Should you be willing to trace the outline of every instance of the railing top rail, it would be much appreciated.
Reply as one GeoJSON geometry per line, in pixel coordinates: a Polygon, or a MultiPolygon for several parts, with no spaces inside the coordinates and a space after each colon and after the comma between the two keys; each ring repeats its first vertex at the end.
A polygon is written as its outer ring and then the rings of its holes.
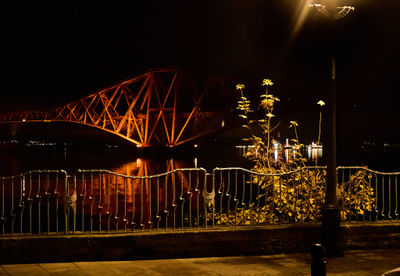
{"type": "MultiPolygon", "coordinates": [[[[53,170],[30,170],[26,172],[10,176],[4,176],[0,177],[0,180],[10,180],[18,178],[24,176],[37,173],[59,173],[64,175],[67,177],[73,176],[79,173],[105,173],[117,176],[122,177],[133,179],[146,179],[157,178],[169,175],[177,172],[194,171],[204,172],[205,175],[211,175],[219,171],[232,171],[236,170],[259,176],[283,176],[288,175],[299,172],[309,169],[326,169],[326,166],[305,166],[292,171],[285,172],[279,173],[262,173],[254,171],[253,170],[240,167],[217,167],[213,169],[211,174],[207,172],[205,168],[180,168],[165,172],[152,175],[144,176],[132,176],[114,172],[110,170],[104,169],[80,169],[76,170],[74,174],[69,175],[66,171],[61,169],[53,170]]],[[[370,173],[382,175],[400,175],[400,172],[381,172],[374,170],[368,168],[363,166],[340,166],[336,168],[336,171],[350,169],[364,170],[370,173]]]]}
{"type": "Polygon", "coordinates": [[[193,171],[202,171],[206,174],[207,174],[206,170],[203,168],[179,168],[173,170],[162,173],[146,176],[131,176],[119,173],[114,172],[109,170],[101,169],[80,169],[75,172],[80,173],[106,173],[117,176],[122,177],[133,179],[146,179],[157,178],[172,174],[176,172],[193,171]]]}
{"type": "Polygon", "coordinates": [[[289,175],[298,172],[308,169],[326,169],[326,166],[306,166],[295,170],[286,172],[278,173],[266,173],[268,174],[258,172],[251,170],[239,167],[229,167],[221,168],[217,167],[213,169],[212,173],[214,173],[217,171],[225,171],[240,170],[254,175],[261,176],[280,176],[289,175]]]}
{"type": "Polygon", "coordinates": [[[400,175],[400,172],[381,172],[374,170],[367,168],[369,167],[361,166],[340,166],[335,170],[346,169],[354,169],[363,170],[367,171],[371,173],[383,175],[400,175]]]}
{"type": "Polygon", "coordinates": [[[0,177],[1,180],[5,180],[14,179],[24,176],[37,173],[39,174],[42,173],[58,173],[63,174],[66,176],[68,176],[68,173],[64,170],[59,169],[57,170],[32,170],[22,173],[10,176],[6,176],[0,177]]]}

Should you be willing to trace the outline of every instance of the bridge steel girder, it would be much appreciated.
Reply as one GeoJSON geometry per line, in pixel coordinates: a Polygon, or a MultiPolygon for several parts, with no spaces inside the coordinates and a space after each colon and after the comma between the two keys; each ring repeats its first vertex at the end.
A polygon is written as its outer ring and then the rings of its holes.
{"type": "Polygon", "coordinates": [[[65,122],[76,123],[97,128],[121,137],[135,144],[139,147],[162,146],[175,147],[220,129],[224,124],[224,116],[229,105],[226,97],[232,92],[223,81],[215,78],[202,78],[201,88],[194,78],[184,71],[169,69],[150,70],[149,72],[125,81],[54,109],[47,112],[31,111],[16,112],[0,115],[0,120],[4,122],[65,122]],[[212,107],[209,111],[210,100],[207,104],[207,98],[211,95],[215,101],[211,103],[212,107]],[[219,102],[215,104],[217,98],[219,102]]]}

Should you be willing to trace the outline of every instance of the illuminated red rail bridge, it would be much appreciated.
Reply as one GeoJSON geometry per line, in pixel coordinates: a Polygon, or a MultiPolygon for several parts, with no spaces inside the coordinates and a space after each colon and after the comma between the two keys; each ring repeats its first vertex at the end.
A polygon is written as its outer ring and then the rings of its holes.
{"type": "Polygon", "coordinates": [[[229,116],[229,109],[232,105],[232,87],[224,81],[213,77],[195,76],[186,71],[168,68],[151,70],[143,74],[102,90],[49,111],[29,111],[13,112],[0,115],[0,121],[4,123],[52,122],[61,122],[74,123],[96,128],[123,138],[139,147],[165,146],[175,147],[217,131],[224,127],[229,116]]]}

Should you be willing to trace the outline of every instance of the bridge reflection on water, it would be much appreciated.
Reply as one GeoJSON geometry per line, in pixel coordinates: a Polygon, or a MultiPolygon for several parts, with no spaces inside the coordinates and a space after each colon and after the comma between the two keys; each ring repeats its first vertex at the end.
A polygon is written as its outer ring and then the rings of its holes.
{"type": "Polygon", "coordinates": [[[147,176],[173,170],[175,169],[193,167],[197,167],[196,163],[197,163],[198,158],[193,156],[193,162],[186,161],[182,159],[170,158],[163,160],[158,160],[143,158],[136,158],[136,160],[125,163],[117,167],[110,168],[110,170],[118,173],[130,176],[147,176]]]}
{"type": "Polygon", "coordinates": [[[163,227],[167,225],[176,225],[179,220],[179,225],[191,226],[198,225],[199,221],[192,221],[193,216],[187,212],[200,211],[200,190],[205,185],[205,170],[199,169],[182,169],[186,164],[171,159],[166,163],[167,167],[164,174],[154,174],[149,159],[138,159],[111,171],[99,170],[78,170],[75,176],[74,183],[69,183],[69,195],[76,195],[76,211],[79,217],[77,227],[82,229],[99,230],[103,229],[114,230],[126,228],[144,228],[163,227]]]}

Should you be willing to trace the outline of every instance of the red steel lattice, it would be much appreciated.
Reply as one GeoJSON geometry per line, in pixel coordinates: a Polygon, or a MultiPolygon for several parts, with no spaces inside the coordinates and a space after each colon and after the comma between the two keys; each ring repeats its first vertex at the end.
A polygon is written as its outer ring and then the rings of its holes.
{"type": "Polygon", "coordinates": [[[6,114],[1,116],[0,120],[12,122],[68,122],[81,124],[97,128],[117,135],[141,147],[164,145],[172,147],[177,146],[217,130],[224,126],[224,112],[227,106],[229,91],[223,81],[213,78],[195,79],[186,72],[170,69],[150,70],[141,75],[100,91],[47,112],[26,111],[6,114]]]}

